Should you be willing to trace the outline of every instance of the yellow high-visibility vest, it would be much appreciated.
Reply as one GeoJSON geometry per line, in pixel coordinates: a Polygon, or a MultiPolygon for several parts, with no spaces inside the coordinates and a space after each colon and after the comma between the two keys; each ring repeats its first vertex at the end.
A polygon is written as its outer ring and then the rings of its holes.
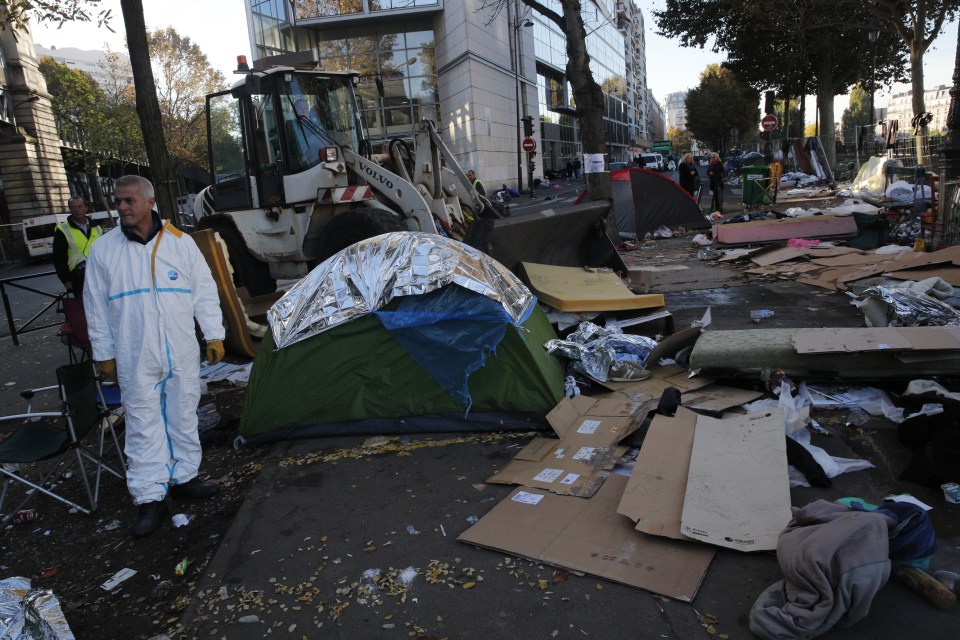
{"type": "Polygon", "coordinates": [[[81,263],[85,261],[89,255],[90,247],[96,239],[102,235],[102,230],[100,226],[90,222],[90,234],[88,238],[81,229],[77,228],[66,221],[56,226],[63,233],[67,241],[68,249],[68,258],[67,260],[68,268],[71,272],[81,263]]]}

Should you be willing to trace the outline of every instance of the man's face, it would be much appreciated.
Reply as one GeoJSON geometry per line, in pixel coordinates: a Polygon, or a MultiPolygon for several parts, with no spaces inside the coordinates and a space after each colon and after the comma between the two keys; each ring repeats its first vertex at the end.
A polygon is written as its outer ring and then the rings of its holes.
{"type": "Polygon", "coordinates": [[[471,181],[475,179],[475,173],[472,171],[468,171],[466,175],[468,178],[471,181]]]}
{"type": "Polygon", "coordinates": [[[114,196],[121,224],[127,227],[147,227],[151,219],[152,209],[155,199],[153,198],[146,199],[135,186],[122,186],[116,188],[114,196]]]}
{"type": "Polygon", "coordinates": [[[68,206],[71,214],[74,218],[82,223],[86,218],[88,210],[85,201],[77,199],[69,201],[68,206]]]}

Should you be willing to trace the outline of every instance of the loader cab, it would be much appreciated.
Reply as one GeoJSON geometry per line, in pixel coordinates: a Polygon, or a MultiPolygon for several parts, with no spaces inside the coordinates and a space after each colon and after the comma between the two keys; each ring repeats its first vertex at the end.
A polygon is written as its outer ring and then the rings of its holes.
{"type": "Polygon", "coordinates": [[[319,188],[346,185],[346,173],[332,170],[336,163],[343,160],[342,147],[359,151],[364,135],[354,93],[352,75],[278,68],[250,74],[230,90],[207,96],[208,143],[215,210],[219,211],[278,206],[315,199],[319,188]]]}

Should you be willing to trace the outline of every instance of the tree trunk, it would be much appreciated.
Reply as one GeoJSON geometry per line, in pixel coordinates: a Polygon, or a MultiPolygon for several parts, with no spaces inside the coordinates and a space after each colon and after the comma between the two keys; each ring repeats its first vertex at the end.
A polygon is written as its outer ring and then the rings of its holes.
{"type": "Polygon", "coordinates": [[[136,92],[136,105],[155,188],[157,205],[162,217],[170,219],[175,225],[179,227],[179,217],[175,204],[174,190],[175,186],[171,173],[170,164],[162,126],[162,119],[148,49],[142,0],[120,0],[124,20],[131,65],[136,92]]]}
{"type": "Polygon", "coordinates": [[[816,59],[817,85],[817,98],[819,113],[820,137],[827,161],[830,167],[836,166],[836,133],[834,123],[834,103],[833,99],[835,94],[832,70],[832,56],[829,47],[823,46],[819,52],[816,59]]]}
{"type": "MultiPolygon", "coordinates": [[[[923,64],[923,55],[918,46],[915,42],[911,47],[910,56],[912,83],[912,108],[914,117],[925,112],[923,64]]],[[[927,161],[923,143],[927,140],[928,128],[925,124],[915,135],[917,164],[927,167],[927,161]]]]}
{"type": "MultiPolygon", "coordinates": [[[[584,155],[598,154],[605,155],[606,149],[603,120],[604,106],[605,101],[602,90],[595,80],[589,66],[590,59],[585,44],[586,33],[584,28],[581,10],[581,2],[577,0],[561,0],[565,26],[567,55],[566,76],[571,85],[576,103],[576,109],[581,141],[584,155]]],[[[588,200],[612,200],[612,189],[609,172],[597,172],[585,173],[588,200]]],[[[583,161],[585,171],[588,163],[583,161]]]]}

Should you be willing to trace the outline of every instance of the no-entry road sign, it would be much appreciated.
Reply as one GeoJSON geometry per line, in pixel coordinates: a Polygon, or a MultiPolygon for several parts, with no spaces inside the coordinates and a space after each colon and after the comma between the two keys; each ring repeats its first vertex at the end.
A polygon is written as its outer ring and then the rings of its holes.
{"type": "Polygon", "coordinates": [[[772,131],[777,128],[778,124],[778,120],[776,116],[772,114],[769,114],[764,116],[761,120],[761,126],[764,131],[772,131]]]}
{"type": "Polygon", "coordinates": [[[530,138],[525,138],[522,143],[522,147],[523,151],[528,152],[533,152],[536,148],[536,143],[534,139],[530,138]]]}

